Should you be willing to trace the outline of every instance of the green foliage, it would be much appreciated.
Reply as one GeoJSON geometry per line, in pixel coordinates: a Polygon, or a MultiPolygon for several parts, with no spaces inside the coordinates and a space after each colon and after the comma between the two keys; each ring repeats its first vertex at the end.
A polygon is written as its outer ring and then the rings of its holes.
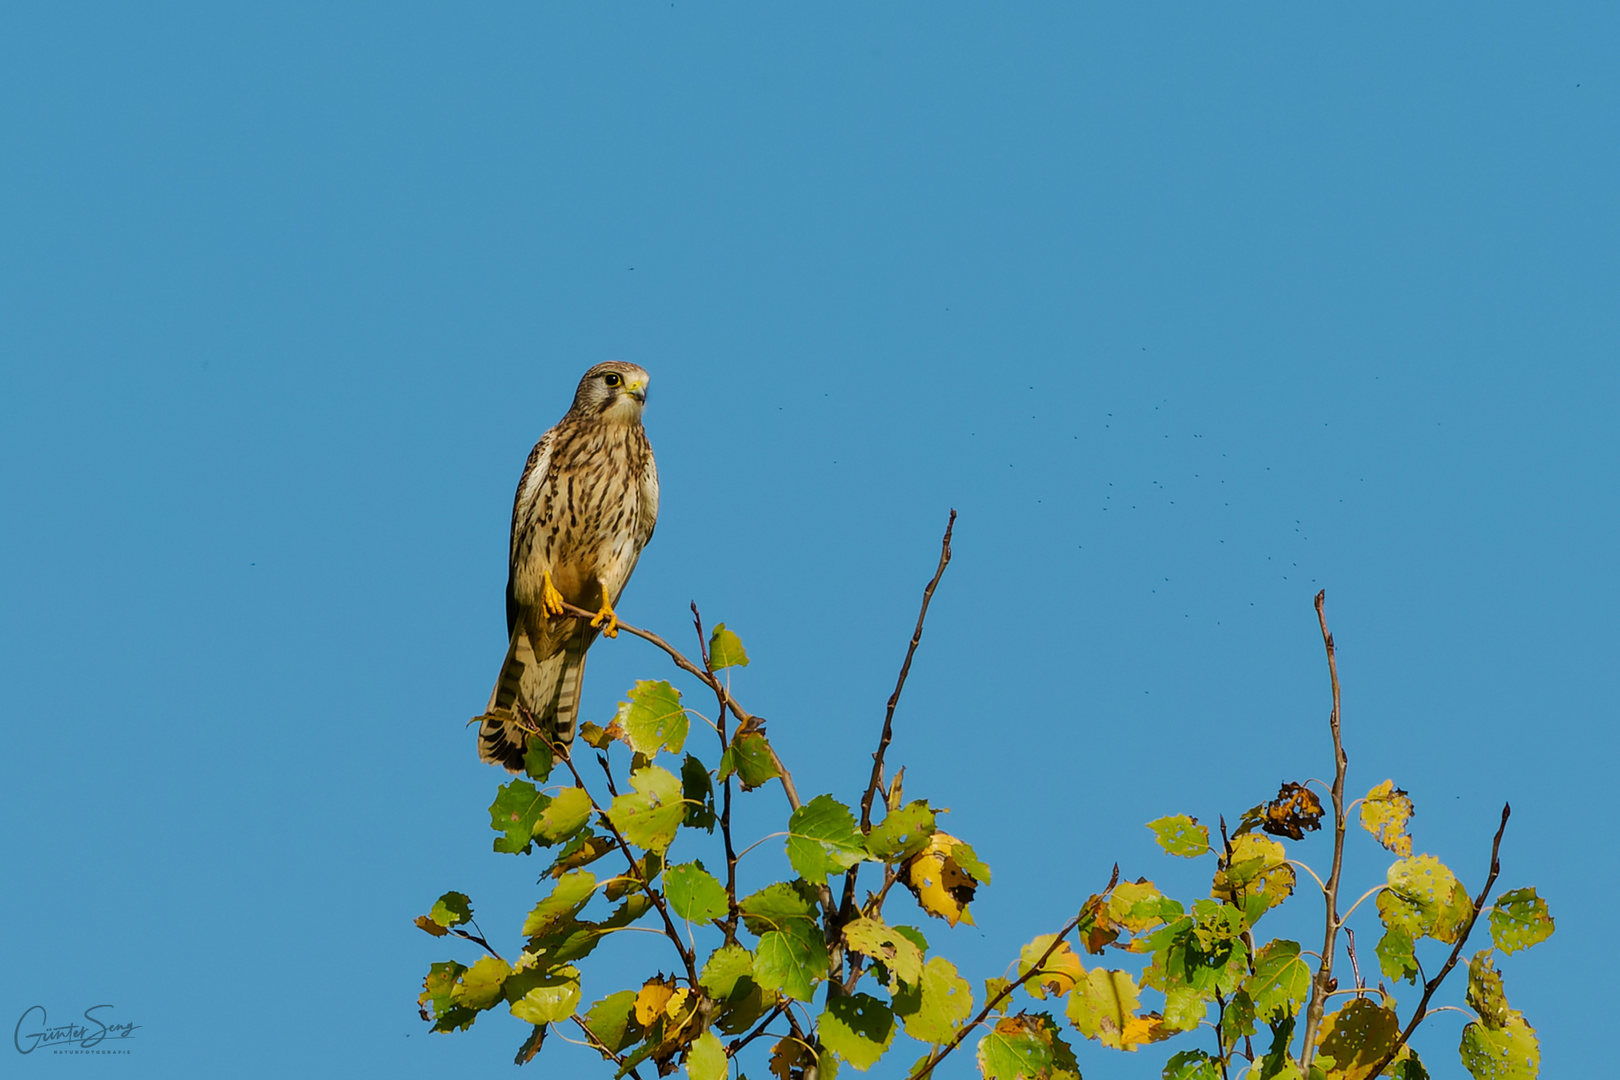
{"type": "Polygon", "coordinates": [[[1163,1048],[1165,1080],[1375,1080],[1428,1080],[1384,983],[1357,985],[1341,934],[1333,944],[1331,982],[1316,954],[1261,930],[1265,915],[1293,898],[1302,881],[1313,913],[1329,879],[1347,883],[1328,905],[1361,931],[1383,926],[1371,954],[1358,957],[1361,975],[1413,982],[1443,970],[1451,949],[1476,948],[1447,993],[1474,1015],[1461,1034],[1460,1061],[1476,1080],[1532,1080],[1540,1070],[1536,1031],[1509,1003],[1498,961],[1548,938],[1555,926],[1546,902],[1530,887],[1476,899],[1438,857],[1413,853],[1413,800],[1388,779],[1350,803],[1321,784],[1282,783],[1275,795],[1212,829],[1186,813],[1159,817],[1146,825],[1166,855],[1203,862],[1209,892],[1170,895],[1145,877],[1107,882],[1058,933],[1036,932],[976,998],[972,983],[913,926],[897,925],[896,902],[944,922],[936,938],[948,953],[992,871],[971,844],[940,829],[941,810],[926,798],[902,799],[899,775],[841,800],[828,793],[790,806],[776,846],[731,834],[733,801],[776,780],[795,791],[760,722],[737,706],[722,672],[750,662],[741,640],[721,623],[709,633],[701,689],[727,698],[714,743],[698,746],[680,690],[667,680],[636,681],[609,725],[583,724],[573,749],[531,739],[522,776],[499,785],[489,809],[494,851],[512,855],[553,848],[528,914],[503,913],[504,942],[483,937],[466,894],[445,891],[415,925],[469,954],[430,965],[418,996],[419,1013],[435,1032],[466,1030],[484,1013],[504,1008],[520,1026],[519,1064],[538,1056],[554,1029],[601,1052],[604,1074],[724,1080],[743,1071],[738,1054],[759,1055],[749,1071],[781,1080],[833,1080],[840,1068],[915,1078],[960,1049],[988,1080],[1080,1080],[1069,1038],[1086,1038],[1123,1053],[1163,1048]],[[593,951],[611,935],[627,930],[650,932],[627,941],[651,947],[642,980],[585,1004],[593,951]],[[1324,822],[1343,830],[1352,814],[1378,847],[1357,839],[1343,868],[1306,861],[1331,857],[1324,822]],[[1367,869],[1355,861],[1366,850],[1394,862],[1367,869]],[[598,751],[606,776],[581,764],[598,751]]]}
{"type": "Polygon", "coordinates": [[[627,696],[629,701],[621,702],[614,721],[624,730],[627,742],[635,752],[650,758],[665,749],[672,753],[680,753],[688,735],[689,723],[685,709],[680,705],[680,693],[667,681],[643,681],[636,683],[627,696]]]}
{"type": "Polygon", "coordinates": [[[1538,897],[1534,888],[1526,888],[1503,893],[1491,908],[1489,919],[1491,934],[1496,947],[1506,954],[1530,947],[1550,937],[1554,930],[1554,921],[1545,901],[1538,897]]]}
{"type": "Polygon", "coordinates": [[[723,622],[715,626],[709,639],[710,668],[715,671],[734,666],[748,666],[749,659],[738,635],[727,629],[723,622]]]}
{"type": "Polygon", "coordinates": [[[660,853],[669,847],[685,818],[686,808],[681,780],[666,770],[653,764],[633,771],[629,781],[635,793],[615,796],[607,817],[630,844],[660,853]]]}
{"type": "Polygon", "coordinates": [[[1167,853],[1182,857],[1193,858],[1209,852],[1209,832],[1207,827],[1199,824],[1197,819],[1184,815],[1175,815],[1157,819],[1148,823],[1147,827],[1154,832],[1156,840],[1167,853]]]}
{"type": "Polygon", "coordinates": [[[850,810],[829,795],[821,795],[794,811],[789,818],[786,852],[793,869],[806,881],[824,885],[827,875],[849,869],[866,857],[863,837],[850,810]]]}

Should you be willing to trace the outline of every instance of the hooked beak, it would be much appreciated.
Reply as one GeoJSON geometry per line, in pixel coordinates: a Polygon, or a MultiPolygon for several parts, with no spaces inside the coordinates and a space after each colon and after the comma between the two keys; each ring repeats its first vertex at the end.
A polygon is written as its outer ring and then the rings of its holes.
{"type": "Polygon", "coordinates": [[[644,404],[646,399],[646,389],[645,385],[639,382],[631,382],[627,384],[626,389],[630,396],[636,400],[639,404],[644,404]]]}

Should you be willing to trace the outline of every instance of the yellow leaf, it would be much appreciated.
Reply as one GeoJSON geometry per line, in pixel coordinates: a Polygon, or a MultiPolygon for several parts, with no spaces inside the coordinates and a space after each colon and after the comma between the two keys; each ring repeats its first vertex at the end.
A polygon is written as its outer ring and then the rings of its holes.
{"type": "Polygon", "coordinates": [[[676,991],[674,980],[666,982],[656,977],[647,982],[637,995],[634,1007],[637,1021],[644,1027],[653,1023],[655,1019],[664,1013],[667,1005],[674,996],[676,991]]]}
{"type": "Polygon", "coordinates": [[[973,926],[973,920],[967,909],[979,883],[961,867],[952,856],[952,850],[962,842],[946,833],[935,831],[928,846],[904,864],[905,882],[925,911],[954,925],[962,920],[973,926]]]}
{"type": "Polygon", "coordinates": [[[1387,779],[1367,793],[1360,807],[1360,820],[1363,827],[1387,849],[1403,857],[1410,857],[1412,850],[1412,840],[1407,831],[1408,824],[1415,811],[1413,802],[1406,792],[1395,788],[1392,780],[1387,779]]]}
{"type": "MultiPolygon", "coordinates": [[[[1042,963],[1038,973],[1023,984],[1024,988],[1037,999],[1044,999],[1047,993],[1060,997],[1070,991],[1086,975],[1080,960],[1067,941],[1063,941],[1042,963]]],[[[1054,935],[1040,935],[1022,949],[1019,966],[1019,976],[1024,977],[1053,943],[1054,935]]]]}
{"type": "Polygon", "coordinates": [[[1263,899],[1268,910],[1284,901],[1293,891],[1296,878],[1295,870],[1286,861],[1286,850],[1280,842],[1251,833],[1235,837],[1230,858],[1224,859],[1214,878],[1212,896],[1242,906],[1243,899],[1256,898],[1263,899]]]}
{"type": "Polygon", "coordinates": [[[1077,1029],[1088,1038],[1100,1040],[1104,1045],[1117,1049],[1122,1048],[1122,1037],[1132,1020],[1140,999],[1140,992],[1131,973],[1098,968],[1090,970],[1084,981],[1078,981],[1070,994],[1066,1014],[1077,1029]]]}

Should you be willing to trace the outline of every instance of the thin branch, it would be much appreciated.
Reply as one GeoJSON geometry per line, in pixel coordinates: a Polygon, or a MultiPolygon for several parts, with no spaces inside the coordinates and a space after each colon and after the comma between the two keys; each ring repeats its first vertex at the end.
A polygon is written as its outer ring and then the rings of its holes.
{"type": "Polygon", "coordinates": [[[1378,1076],[1396,1056],[1428,1013],[1428,1003],[1457,962],[1477,921],[1500,870],[1499,849],[1511,812],[1510,805],[1504,804],[1500,824],[1493,840],[1489,872],[1485,884],[1475,898],[1469,920],[1462,930],[1446,963],[1434,978],[1426,981],[1423,994],[1411,1018],[1394,1045],[1369,1075],[1378,1076]]]}
{"type": "Polygon", "coordinates": [[[787,1008],[787,1004],[785,1000],[776,1006],[773,1011],[757,1024],[754,1030],[745,1036],[733,1040],[727,1045],[726,1052],[728,1057],[733,1057],[751,1042],[765,1033],[770,1023],[774,1022],[787,1008]]]}
{"type": "MultiPolygon", "coordinates": [[[[607,1047],[605,1043],[579,1016],[575,1015],[571,1018],[586,1036],[593,1048],[612,1060],[618,1065],[623,1066],[623,1057],[607,1047]]],[[[641,1080],[634,1067],[627,1071],[636,1080],[641,1080]]]]}
{"type": "MultiPolygon", "coordinates": [[[[766,722],[743,709],[725,686],[715,675],[696,665],[657,634],[619,621],[618,629],[649,642],[665,652],[678,667],[697,678],[716,692],[722,703],[743,726],[761,726],[766,722]]],[[[802,805],[790,774],[773,748],[766,743],[791,809],[796,810],[802,805]]],[[[563,602],[563,613],[588,619],[595,618],[597,613],[563,602]]]]}
{"type": "Polygon", "coordinates": [[[1330,875],[1324,888],[1326,912],[1321,964],[1315,975],[1307,1008],[1300,1067],[1302,1074],[1309,1076],[1316,1034],[1323,1017],[1328,992],[1333,989],[1332,967],[1335,955],[1336,937],[1341,925],[1336,907],[1342,866],[1345,832],[1344,790],[1347,761],[1341,737],[1341,700],[1334,641],[1325,617],[1325,589],[1317,594],[1314,602],[1328,662],[1332,701],[1330,725],[1335,755],[1335,777],[1330,791],[1334,813],[1334,847],[1330,875]]]}
{"type": "MultiPolygon", "coordinates": [[[[628,843],[606,812],[598,805],[586,786],[566,747],[556,744],[561,753],[556,753],[574,776],[579,787],[586,792],[600,821],[609,831],[627,859],[632,876],[656,907],[664,922],[666,935],[675,946],[687,970],[691,985],[696,988],[698,981],[694,953],[688,950],[670,916],[660,891],[653,888],[644,875],[640,863],[633,854],[628,843]]],[[[612,788],[612,779],[605,759],[600,759],[610,788],[612,788]]]]}
{"type": "MultiPolygon", "coordinates": [[[[872,808],[877,794],[882,787],[886,752],[892,741],[893,718],[922,635],[925,621],[932,597],[951,559],[951,541],[957,512],[951,508],[942,540],[940,556],[935,572],[925,587],[916,624],[892,693],[887,702],[884,720],[877,749],[874,753],[872,769],[868,785],[861,799],[860,826],[862,833],[870,833],[872,808]]],[[[845,875],[842,899],[838,911],[839,919],[845,921],[853,917],[860,863],[855,865],[845,875]]],[[[843,958],[841,954],[833,956],[834,972],[838,970],[843,958]]],[[[851,959],[852,973],[858,977],[859,961],[851,959]]]]}
{"type": "Polygon", "coordinates": [[[861,828],[864,833],[870,831],[872,806],[882,781],[884,758],[892,739],[892,721],[922,635],[925,621],[931,599],[951,559],[951,540],[957,511],[952,509],[942,538],[940,558],[935,573],[925,588],[917,621],[893,692],[887,702],[885,717],[877,751],[873,755],[873,766],[869,782],[861,803],[861,828]]]}
{"type": "MultiPolygon", "coordinates": [[[[726,917],[720,923],[727,944],[737,944],[736,870],[740,855],[735,851],[731,821],[732,779],[729,773],[723,782],[723,794],[719,818],[727,867],[726,890],[728,909],[726,917]]],[[[703,622],[695,600],[690,603],[700,654],[705,670],[717,683],[703,630],[703,622]]],[[[715,692],[719,706],[715,728],[722,757],[729,744],[725,698],[716,685],[715,692]]]]}

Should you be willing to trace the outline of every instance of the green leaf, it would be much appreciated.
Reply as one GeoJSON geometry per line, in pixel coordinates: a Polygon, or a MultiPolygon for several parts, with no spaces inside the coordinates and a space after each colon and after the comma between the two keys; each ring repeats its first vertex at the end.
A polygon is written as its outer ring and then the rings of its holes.
{"type": "Polygon", "coordinates": [[[907,937],[887,925],[881,919],[863,917],[846,924],[842,932],[845,941],[851,949],[881,963],[903,983],[916,984],[921,975],[923,967],[922,951],[907,937]]]}
{"type": "Polygon", "coordinates": [[[636,990],[622,990],[594,1003],[584,1018],[585,1025],[610,1051],[619,1052],[639,1039],[643,1029],[634,1016],[634,1007],[637,995],[636,990]]]}
{"type": "Polygon", "coordinates": [[[466,895],[458,892],[447,892],[436,901],[429,914],[429,918],[440,927],[448,928],[470,922],[472,915],[470,900],[466,895]]]}
{"type": "Polygon", "coordinates": [[[1162,1072],[1163,1080],[1220,1080],[1221,1074],[1218,1061],[1201,1050],[1180,1051],[1170,1058],[1162,1072]]]}
{"type": "Polygon", "coordinates": [[[703,966],[698,981],[714,1001],[723,1002],[731,998],[739,980],[753,975],[753,954],[738,944],[726,944],[716,949],[703,966]]]}
{"type": "Polygon", "coordinates": [[[1472,1021],[1464,1027],[1459,1050],[1463,1064],[1475,1080],[1534,1080],[1539,1074],[1539,1044],[1535,1031],[1518,1012],[1513,1011],[1505,1025],[1494,1030],[1472,1021]]]}
{"type": "Polygon", "coordinates": [[[444,1016],[453,1007],[453,995],[458,979],[467,970],[465,966],[455,961],[432,963],[423,984],[423,990],[418,999],[423,1020],[444,1016]]]}
{"type": "MultiPolygon", "coordinates": [[[[1241,1038],[1252,1036],[1256,1033],[1257,1011],[1253,1000],[1247,992],[1241,988],[1228,999],[1220,1023],[1227,1045],[1236,1045],[1241,1038]]],[[[1196,992],[1178,990],[1171,992],[1177,995],[1196,992]]],[[[1169,995],[1167,994],[1166,1016],[1170,1013],[1169,995]]],[[[1198,1020],[1204,1019],[1201,1011],[1198,1020]]]]}
{"type": "Polygon", "coordinates": [[[1411,856],[1412,842],[1407,830],[1410,819],[1415,813],[1414,803],[1406,792],[1394,787],[1392,780],[1386,780],[1369,791],[1360,805],[1359,816],[1363,828],[1370,833],[1388,850],[1404,857],[1411,856]]]}
{"type": "Polygon", "coordinates": [[[628,692],[629,701],[620,703],[615,719],[625,732],[627,741],[633,750],[650,758],[666,747],[671,753],[680,753],[688,734],[689,722],[685,709],[681,706],[679,691],[666,681],[641,680],[628,692]]]}
{"type": "Polygon", "coordinates": [[[1393,980],[1404,979],[1414,985],[1420,972],[1416,961],[1412,935],[1404,925],[1391,925],[1374,948],[1383,975],[1393,980]]]}
{"type": "Polygon", "coordinates": [[[828,1001],[818,1023],[818,1034],[823,1044],[858,1070],[865,1071],[878,1061],[891,1044],[898,1026],[890,1009],[878,999],[862,992],[851,996],[834,998],[828,1001]]]}
{"type": "Polygon", "coordinates": [[[501,999],[503,984],[513,971],[504,961],[494,957],[484,957],[463,972],[451,995],[451,999],[454,1004],[477,1010],[488,1009],[501,999]]]}
{"type": "Polygon", "coordinates": [[[1283,902],[1292,893],[1296,880],[1295,870],[1288,864],[1286,848],[1278,841],[1251,833],[1233,839],[1230,857],[1224,857],[1214,877],[1212,895],[1242,907],[1251,926],[1267,910],[1283,902]]]}
{"type": "Polygon", "coordinates": [[[1057,1080],[1060,1076],[1078,1080],[1078,1070],[1072,1051],[1060,1038],[1055,1023],[1045,1014],[1022,1014],[1002,1018],[978,1044],[977,1057],[981,1072],[987,1080],[1057,1080]]]}
{"type": "Polygon", "coordinates": [[[1161,818],[1147,823],[1147,827],[1152,830],[1160,846],[1169,854],[1186,858],[1198,857],[1210,851],[1208,828],[1198,823],[1197,819],[1186,815],[1175,815],[1161,818]]]}
{"type": "Polygon", "coordinates": [[[614,843],[610,838],[591,832],[581,832],[572,837],[543,876],[559,877],[566,871],[588,865],[615,849],[614,843]]]}
{"type": "Polygon", "coordinates": [[[1399,860],[1390,866],[1387,876],[1388,888],[1377,895],[1377,907],[1386,927],[1401,925],[1414,939],[1427,935],[1448,944],[1454,942],[1472,914],[1472,904],[1465,890],[1454,874],[1434,857],[1427,854],[1399,860]]]}
{"type": "Polygon", "coordinates": [[[632,772],[630,782],[635,794],[622,794],[615,798],[608,812],[609,818],[628,842],[661,853],[669,847],[685,816],[685,807],[680,779],[661,767],[650,765],[632,772]]]}
{"type": "Polygon", "coordinates": [[[889,862],[902,861],[926,847],[935,829],[935,816],[925,800],[917,800],[902,808],[889,812],[883,821],[872,828],[866,839],[866,850],[877,859],[889,862]]]}
{"type": "Polygon", "coordinates": [[[917,982],[913,986],[902,983],[892,996],[894,1009],[903,1022],[907,1035],[924,1042],[937,1044],[948,1041],[972,1012],[974,1002],[970,984],[959,976],[956,967],[943,957],[932,957],[924,966],[917,982]]]}
{"type": "MultiPolygon", "coordinates": [[[[1190,987],[1178,986],[1165,991],[1166,1003],[1163,1012],[1163,1023],[1165,1027],[1177,1031],[1192,1031],[1206,1018],[1210,999],[1203,993],[1190,987]]],[[[1252,1000],[1247,1017],[1252,1020],[1252,1000]]],[[[1232,1000],[1239,1000],[1236,995],[1232,1000]]]]}
{"type": "Polygon", "coordinates": [[[1317,1039],[1317,1061],[1325,1073],[1337,1080],[1371,1080],[1374,1068],[1395,1046],[1400,1030],[1399,1020],[1393,1010],[1382,1006],[1369,997],[1356,997],[1340,1010],[1325,1017],[1317,1039]]]}
{"type": "Polygon", "coordinates": [[[592,810],[592,802],[588,793],[581,787],[568,787],[561,790],[542,811],[533,828],[533,837],[545,846],[550,846],[570,837],[588,820],[592,810]]]}
{"type": "Polygon", "coordinates": [[[1243,981],[1243,988],[1252,1000],[1256,1016],[1271,1025],[1285,1016],[1295,1015],[1308,994],[1312,980],[1312,972],[1302,956],[1300,944],[1278,938],[1266,944],[1254,956],[1253,972],[1243,981]]]}
{"type": "Polygon", "coordinates": [[[687,827],[700,828],[712,833],[716,822],[713,786],[709,772],[702,762],[691,754],[687,754],[683,762],[681,772],[683,796],[687,804],[684,823],[687,827]]]}
{"type": "Polygon", "coordinates": [[[1497,1029],[1506,1026],[1511,1014],[1503,987],[1502,976],[1493,966],[1493,950],[1487,949],[1475,954],[1468,965],[1468,982],[1465,997],[1468,1004],[1478,1015],[1480,1022],[1488,1028],[1497,1029]]]}
{"type": "Polygon", "coordinates": [[[958,866],[978,883],[986,885],[991,885],[991,871],[987,864],[982,861],[971,846],[960,840],[954,840],[949,854],[958,866]]]}
{"type": "Polygon", "coordinates": [[[1556,927],[1545,900],[1537,896],[1535,888],[1525,888],[1505,893],[1498,897],[1490,912],[1489,921],[1492,938],[1496,947],[1506,954],[1530,947],[1550,937],[1556,927]]]}
{"type": "Polygon", "coordinates": [[[537,782],[544,783],[549,776],[554,765],[553,753],[549,744],[545,739],[536,737],[528,740],[524,760],[524,772],[537,782]]]}
{"type": "Polygon", "coordinates": [[[811,1001],[814,984],[827,974],[828,955],[820,932],[813,923],[793,921],[786,924],[785,929],[769,931],[762,936],[755,953],[754,980],[765,989],[778,991],[799,1001],[811,1001]]]}
{"type": "Polygon", "coordinates": [[[927,940],[921,931],[914,927],[903,925],[899,925],[892,927],[895,931],[917,946],[919,950],[925,953],[929,948],[927,940]]]}
{"type": "Polygon", "coordinates": [[[701,924],[724,917],[730,908],[725,888],[696,861],[670,867],[666,870],[664,890],[670,906],[681,918],[701,924]]]}
{"type": "Polygon", "coordinates": [[[738,636],[727,628],[723,622],[714,627],[710,637],[709,648],[711,669],[717,671],[730,666],[748,666],[749,659],[738,636]]]}
{"type": "Polygon", "coordinates": [[[1134,882],[1120,882],[1110,893],[1105,904],[1108,918],[1136,934],[1142,933],[1183,914],[1180,904],[1160,893],[1152,882],[1144,878],[1134,882]]]}
{"type": "Polygon", "coordinates": [[[695,1039],[688,1050],[685,1064],[689,1080],[725,1080],[728,1075],[728,1061],[724,1047],[718,1037],[711,1031],[705,1031],[695,1039]]]}
{"type": "Polygon", "coordinates": [[[589,901],[596,887],[596,877],[588,870],[577,870],[566,874],[558,880],[550,895],[540,901],[527,917],[522,928],[522,934],[527,937],[541,936],[551,933],[568,921],[589,901]]]}
{"type": "Polygon", "coordinates": [[[720,765],[719,777],[722,781],[734,774],[738,776],[744,791],[752,791],[780,774],[765,736],[760,731],[739,731],[723,754],[720,765]]]}
{"type": "Polygon", "coordinates": [[[763,888],[740,901],[738,906],[747,930],[759,936],[769,931],[785,929],[792,923],[801,922],[815,923],[815,889],[801,882],[777,882],[763,888]]]}
{"type": "Polygon", "coordinates": [[[1290,1056],[1289,1051],[1296,1022],[1295,1015],[1287,1015],[1282,1021],[1270,1024],[1273,1037],[1271,1047],[1249,1076],[1260,1080],[1301,1080],[1300,1070],[1290,1056]]]}
{"type": "Polygon", "coordinates": [[[521,997],[511,1001],[510,1010],[513,1015],[532,1024],[539,1025],[565,1020],[572,1016],[581,999],[578,970],[567,966],[533,982],[521,997]]]}
{"type": "Polygon", "coordinates": [[[531,848],[534,826],[551,800],[525,780],[515,779],[499,788],[494,802],[489,808],[492,829],[504,835],[494,840],[493,850],[500,853],[527,853],[531,848]]]}
{"type": "Polygon", "coordinates": [[[1393,1080],[1430,1080],[1430,1075],[1409,1045],[1402,1048],[1402,1053],[1383,1074],[1393,1080]]]}
{"type": "Polygon", "coordinates": [[[814,884],[825,884],[828,874],[845,871],[866,857],[863,840],[851,811],[829,795],[820,795],[791,813],[785,850],[795,871],[805,880],[814,884]]]}

